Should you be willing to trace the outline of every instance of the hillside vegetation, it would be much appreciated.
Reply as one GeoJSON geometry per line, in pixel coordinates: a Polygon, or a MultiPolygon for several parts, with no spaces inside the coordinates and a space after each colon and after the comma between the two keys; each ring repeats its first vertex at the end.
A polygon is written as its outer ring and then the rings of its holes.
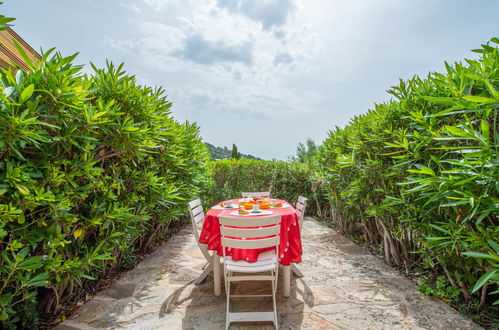
{"type": "MultiPolygon", "coordinates": [[[[205,144],[210,153],[211,157],[212,160],[225,159],[229,159],[233,158],[232,155],[232,150],[225,147],[221,148],[223,147],[214,146],[214,145],[207,142],[205,142],[205,144]]],[[[256,159],[260,159],[250,154],[244,154],[238,153],[239,158],[256,159]]]]}

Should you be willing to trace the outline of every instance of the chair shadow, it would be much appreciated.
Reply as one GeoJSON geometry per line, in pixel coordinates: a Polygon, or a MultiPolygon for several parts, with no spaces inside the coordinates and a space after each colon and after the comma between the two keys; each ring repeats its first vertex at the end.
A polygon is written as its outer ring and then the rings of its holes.
{"type": "MultiPolygon", "coordinates": [[[[213,295],[213,278],[211,274],[198,286],[192,280],[181,287],[165,299],[159,310],[159,318],[163,318],[177,311],[183,313],[182,329],[219,329],[225,327],[226,307],[226,296],[223,284],[221,296],[217,297],[213,295]]],[[[283,329],[300,329],[304,318],[305,304],[311,308],[314,304],[314,297],[313,293],[304,280],[291,274],[291,295],[286,299],[283,295],[283,286],[282,271],[280,271],[276,299],[279,327],[283,329]]],[[[272,298],[231,298],[231,311],[272,311],[272,298]]],[[[260,282],[233,283],[231,291],[235,294],[258,294],[271,292],[270,285],[260,282]]],[[[231,329],[274,329],[272,323],[266,322],[256,323],[231,323],[231,329]]]]}

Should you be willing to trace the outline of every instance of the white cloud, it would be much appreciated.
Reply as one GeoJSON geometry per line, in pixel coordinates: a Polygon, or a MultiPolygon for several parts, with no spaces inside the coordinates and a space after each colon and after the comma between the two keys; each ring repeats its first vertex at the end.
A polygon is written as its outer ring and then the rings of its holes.
{"type": "MultiPolygon", "coordinates": [[[[298,95],[284,86],[282,82],[298,74],[311,72],[310,61],[318,50],[316,37],[304,26],[287,26],[281,17],[279,23],[280,34],[270,33],[252,18],[245,17],[228,10],[220,10],[214,1],[204,1],[181,11],[190,15],[176,16],[178,22],[175,26],[157,22],[139,22],[136,36],[126,40],[110,40],[110,45],[116,49],[137,55],[145,69],[158,72],[182,74],[189,78],[189,83],[180,85],[182,91],[175,94],[186,104],[199,108],[200,102],[216,105],[212,111],[223,109],[237,113],[246,112],[257,114],[262,117],[276,118],[286,113],[290,115],[303,111],[305,104],[298,95]],[[192,99],[192,104],[184,100],[192,99]],[[293,106],[282,106],[286,104],[293,106]]],[[[151,5],[162,6],[163,2],[158,0],[151,5]]]]}
{"type": "Polygon", "coordinates": [[[172,3],[172,1],[158,0],[141,0],[147,5],[154,9],[152,10],[158,11],[158,12],[163,10],[169,3],[172,3]]]}
{"type": "Polygon", "coordinates": [[[137,14],[139,14],[143,11],[138,7],[137,3],[131,2],[133,3],[125,3],[127,2],[119,4],[123,7],[137,14]]]}
{"type": "Polygon", "coordinates": [[[203,65],[210,65],[219,62],[239,62],[249,66],[252,64],[253,60],[252,51],[253,53],[253,46],[251,42],[243,43],[245,44],[230,45],[221,41],[213,42],[208,41],[200,34],[194,34],[184,39],[184,48],[171,54],[203,65]]]}
{"type": "Polygon", "coordinates": [[[294,0],[253,0],[249,1],[241,0],[218,0],[218,6],[227,10],[232,13],[239,13],[244,15],[250,19],[261,23],[264,30],[269,30],[275,27],[281,27],[287,22],[288,18],[295,9],[294,0]]]}
{"type": "Polygon", "coordinates": [[[166,86],[177,117],[199,122],[208,141],[218,144],[236,143],[242,146],[242,150],[269,158],[273,155],[282,158],[293,152],[297,143],[311,137],[319,141],[336,125],[343,125],[354,115],[364,112],[376,102],[382,102],[390,97],[384,92],[401,77],[407,78],[422,70],[432,70],[428,63],[441,63],[445,58],[434,59],[434,47],[444,53],[447,48],[439,43],[445,35],[433,39],[435,32],[426,28],[442,15],[441,0],[431,6],[421,1],[401,3],[395,0],[381,0],[374,2],[362,0],[315,1],[299,0],[187,0],[183,1],[141,0],[144,5],[154,10],[154,15],[145,15],[131,34],[123,38],[109,39],[109,44],[115,49],[133,56],[145,70],[143,75],[166,86]],[[270,147],[254,146],[243,137],[252,135],[256,130],[278,146],[288,144],[287,151],[270,147]]]}

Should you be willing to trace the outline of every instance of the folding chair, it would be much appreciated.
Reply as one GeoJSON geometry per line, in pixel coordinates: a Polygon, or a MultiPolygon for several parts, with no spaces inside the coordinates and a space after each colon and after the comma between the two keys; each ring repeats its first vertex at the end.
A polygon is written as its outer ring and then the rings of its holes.
{"type": "Polygon", "coordinates": [[[209,251],[206,244],[200,243],[199,238],[199,231],[203,224],[205,219],[205,215],[203,209],[200,199],[196,199],[188,203],[188,208],[191,220],[196,241],[207,262],[203,267],[203,271],[202,273],[195,282],[195,284],[199,284],[203,282],[206,277],[213,269],[212,260],[212,256],[209,251]]]}
{"type": "Polygon", "coordinates": [[[295,203],[295,207],[298,214],[298,217],[300,229],[301,230],[303,225],[303,221],[308,199],[302,196],[299,196],[297,202],[295,203]]]}
{"type": "Polygon", "coordinates": [[[266,198],[270,197],[270,192],[268,191],[266,192],[242,192],[242,197],[245,198],[263,197],[266,198]]]}
{"type": "MultiPolygon", "coordinates": [[[[302,196],[299,196],[297,202],[295,203],[295,207],[298,214],[298,219],[300,231],[301,232],[303,225],[303,221],[308,199],[302,196]]],[[[291,271],[298,277],[302,277],[304,276],[302,272],[297,268],[296,264],[292,263],[291,266],[291,271]]]]}
{"type": "Polygon", "coordinates": [[[221,241],[223,249],[223,257],[225,286],[227,298],[226,330],[232,322],[242,322],[271,321],[278,330],[278,326],[276,304],[276,296],[278,272],[279,265],[278,260],[278,254],[280,226],[281,216],[266,216],[262,217],[251,218],[231,217],[219,217],[221,228],[221,241]],[[230,312],[230,297],[263,297],[265,296],[272,296],[273,302],[273,311],[269,312],[242,312],[236,313],[230,312]],[[239,281],[271,281],[272,287],[272,294],[262,295],[231,295],[231,283],[239,281]],[[268,252],[261,253],[257,261],[251,263],[244,260],[234,260],[226,254],[228,248],[233,249],[255,249],[268,248],[273,246],[275,249],[268,252]],[[267,275],[261,273],[263,272],[271,272],[267,275]],[[241,273],[244,275],[236,275],[236,273],[241,273]]]}

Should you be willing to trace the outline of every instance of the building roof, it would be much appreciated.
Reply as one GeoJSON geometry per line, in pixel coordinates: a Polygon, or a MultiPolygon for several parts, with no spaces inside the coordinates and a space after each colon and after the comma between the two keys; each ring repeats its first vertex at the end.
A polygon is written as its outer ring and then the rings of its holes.
{"type": "Polygon", "coordinates": [[[5,29],[0,31],[0,67],[7,69],[10,69],[18,67],[22,68],[24,70],[29,70],[29,69],[24,60],[23,57],[16,47],[13,41],[17,42],[24,51],[31,61],[36,62],[40,60],[41,56],[25,41],[16,33],[9,27],[5,29]]]}

